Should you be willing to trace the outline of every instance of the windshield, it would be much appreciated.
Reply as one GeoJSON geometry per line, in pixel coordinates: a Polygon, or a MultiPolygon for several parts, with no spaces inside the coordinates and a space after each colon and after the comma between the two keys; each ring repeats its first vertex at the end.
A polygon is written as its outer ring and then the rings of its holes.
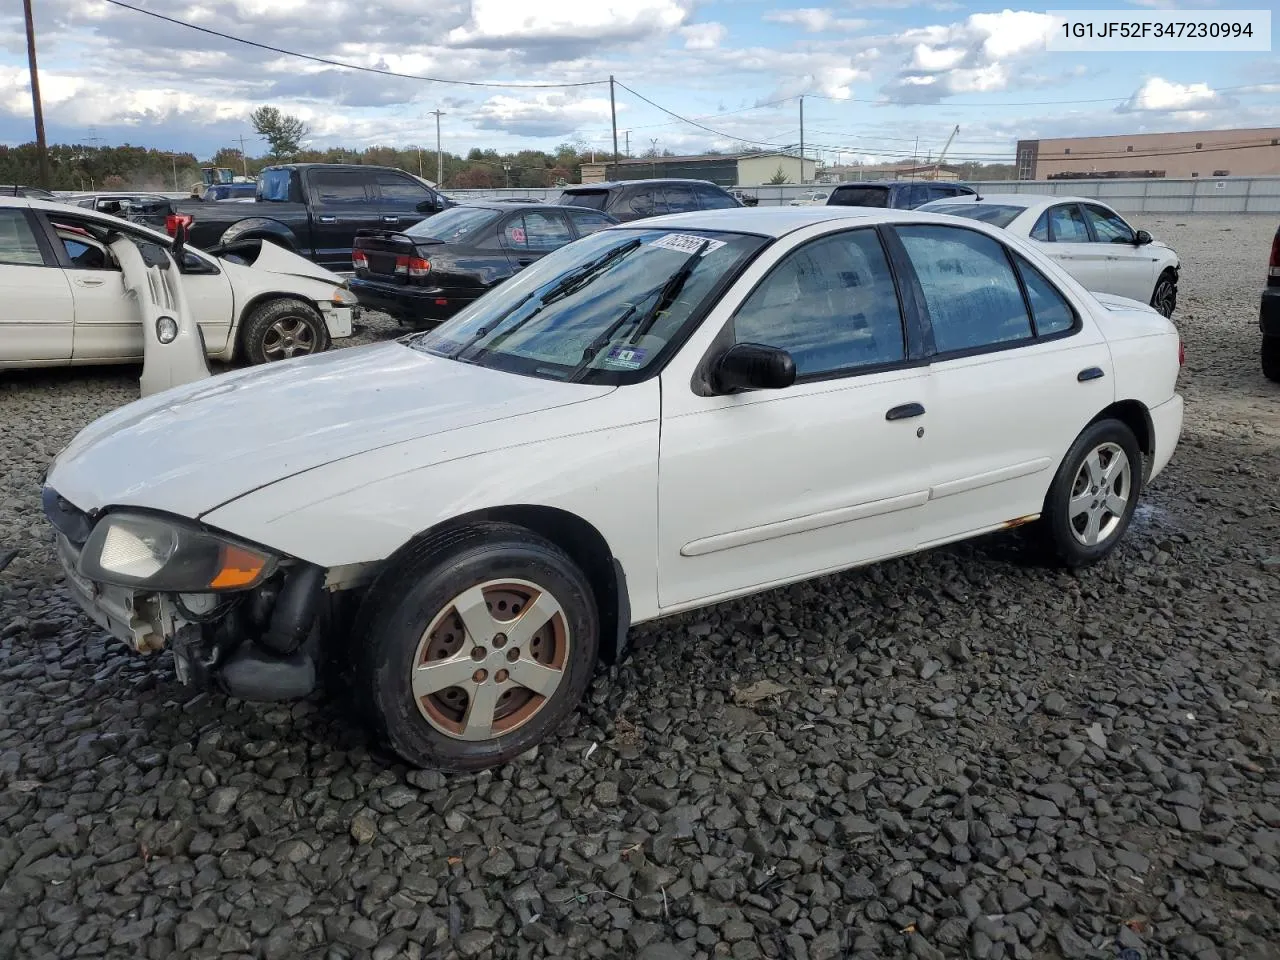
{"type": "Polygon", "coordinates": [[[1012,205],[973,203],[936,202],[925,205],[920,209],[924,212],[935,213],[969,218],[1000,227],[1005,227],[1024,212],[1026,208],[1012,205]]]}
{"type": "Polygon", "coordinates": [[[602,384],[636,383],[658,370],[717,295],[768,241],[758,236],[712,231],[651,228],[601,231],[555,251],[435,329],[411,338],[408,345],[440,356],[530,376],[602,384]]]}
{"type": "Polygon", "coordinates": [[[457,206],[418,222],[403,232],[408,236],[452,241],[497,219],[502,212],[482,207],[468,206],[457,206]]]}
{"type": "Polygon", "coordinates": [[[562,193],[555,202],[558,205],[573,205],[602,211],[606,206],[607,196],[607,191],[577,191],[562,193]]]}
{"type": "Polygon", "coordinates": [[[872,207],[878,207],[882,208],[888,206],[888,187],[863,187],[851,188],[845,187],[836,189],[828,201],[829,205],[842,205],[872,207]]]}

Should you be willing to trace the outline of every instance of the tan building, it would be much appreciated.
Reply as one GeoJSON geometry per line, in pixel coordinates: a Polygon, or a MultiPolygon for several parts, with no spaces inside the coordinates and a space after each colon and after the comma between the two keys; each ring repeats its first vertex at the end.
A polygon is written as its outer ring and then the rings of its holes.
{"type": "Polygon", "coordinates": [[[803,163],[798,155],[778,152],[731,155],[712,155],[622,159],[615,163],[585,163],[580,166],[582,183],[596,183],[611,180],[628,180],[652,178],[681,178],[706,180],[726,187],[764,185],[781,171],[788,184],[814,183],[817,166],[814,160],[806,158],[803,163]]]}
{"type": "Polygon", "coordinates": [[[898,163],[877,165],[835,165],[823,168],[818,177],[825,183],[874,180],[924,180],[955,181],[959,179],[959,172],[949,167],[917,163],[898,163]]]}
{"type": "Polygon", "coordinates": [[[1031,180],[1131,177],[1140,178],[1154,177],[1181,178],[1280,175],[1280,127],[1032,140],[1020,140],[1016,147],[1017,180],[1031,180]]]}

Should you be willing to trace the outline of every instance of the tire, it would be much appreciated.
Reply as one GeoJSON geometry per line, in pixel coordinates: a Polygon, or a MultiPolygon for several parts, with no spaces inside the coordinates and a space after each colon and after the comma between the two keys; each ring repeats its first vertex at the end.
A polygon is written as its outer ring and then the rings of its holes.
{"type": "Polygon", "coordinates": [[[1153,290],[1150,305],[1167,318],[1171,318],[1176,308],[1177,294],[1177,283],[1174,273],[1170,270],[1166,270],[1160,276],[1153,290]]]}
{"type": "Polygon", "coordinates": [[[1065,567],[1076,568],[1093,564],[1110,554],[1122,538],[1130,523],[1142,488],[1143,468],[1142,454],[1135,436],[1127,425],[1115,419],[1102,419],[1088,426],[1073,443],[1057,472],[1044,501],[1040,529],[1043,542],[1052,557],[1065,567]],[[1109,505],[1106,492],[1109,488],[1114,493],[1109,505]],[[1114,476],[1107,475],[1113,464],[1117,464],[1114,476]]]}
{"type": "Polygon", "coordinates": [[[328,349],[330,340],[323,318],[315,307],[301,300],[290,298],[279,298],[257,305],[244,320],[240,336],[245,354],[251,364],[259,364],[322,352],[328,349]]]}
{"type": "Polygon", "coordinates": [[[594,596],[584,574],[558,547],[521,527],[485,522],[426,540],[396,559],[374,583],[361,609],[357,639],[358,691],[377,735],[409,764],[458,771],[483,769],[510,761],[540,743],[571,714],[588,686],[596,663],[599,640],[599,618],[594,596]],[[522,627],[528,614],[504,618],[502,612],[518,613],[528,603],[536,604],[537,616],[522,627]],[[541,694],[523,685],[526,680],[545,685],[541,694]],[[484,709],[473,716],[476,703],[484,709]]]}
{"type": "Polygon", "coordinates": [[[1261,347],[1261,365],[1264,376],[1274,382],[1280,382],[1280,337],[1274,336],[1263,336],[1261,347]]]}

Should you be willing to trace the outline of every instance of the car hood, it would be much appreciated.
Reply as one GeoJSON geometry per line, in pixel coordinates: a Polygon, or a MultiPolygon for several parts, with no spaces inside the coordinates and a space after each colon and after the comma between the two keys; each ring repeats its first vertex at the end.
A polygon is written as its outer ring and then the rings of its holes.
{"type": "Polygon", "coordinates": [[[316,280],[338,285],[344,282],[342,277],[331,271],[273,243],[263,241],[259,252],[252,265],[236,264],[220,259],[220,263],[225,270],[229,265],[234,268],[316,280]]]}
{"type": "Polygon", "coordinates": [[[74,505],[90,513],[114,504],[144,507],[195,518],[245,493],[319,466],[385,446],[593,399],[615,389],[525,377],[435,357],[396,342],[331,352],[239,371],[170,390],[115,410],[86,427],[55,460],[45,482],[74,505]]]}

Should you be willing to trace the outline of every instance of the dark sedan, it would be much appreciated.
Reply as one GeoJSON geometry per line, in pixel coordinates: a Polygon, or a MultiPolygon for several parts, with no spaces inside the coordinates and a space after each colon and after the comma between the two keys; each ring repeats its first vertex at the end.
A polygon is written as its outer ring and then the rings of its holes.
{"type": "Polygon", "coordinates": [[[348,284],[364,307],[389,313],[403,325],[427,328],[448,318],[537,259],[577,239],[617,223],[614,218],[595,210],[533,202],[494,201],[477,201],[453,207],[400,232],[361,230],[356,235],[352,257],[355,274],[348,284]]]}

